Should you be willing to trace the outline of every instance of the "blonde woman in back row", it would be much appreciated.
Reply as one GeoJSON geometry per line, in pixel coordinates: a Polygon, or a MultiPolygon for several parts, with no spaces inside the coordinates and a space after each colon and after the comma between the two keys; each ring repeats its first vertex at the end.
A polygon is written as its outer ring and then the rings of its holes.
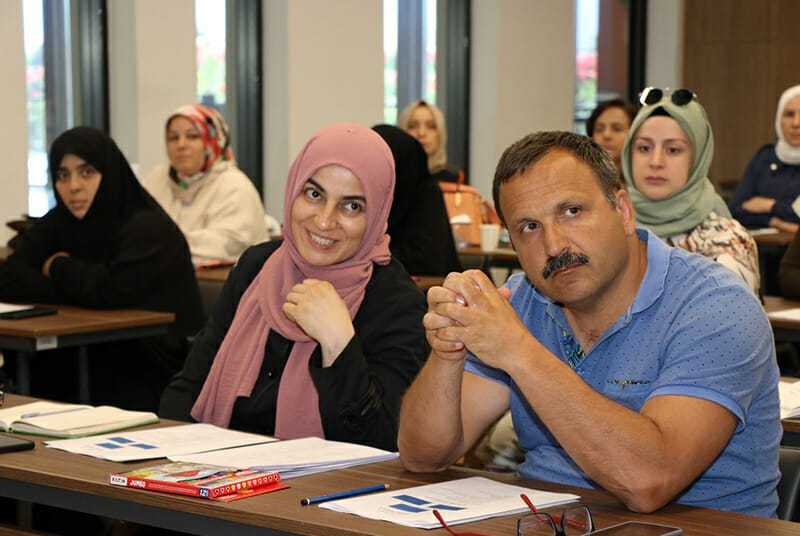
{"type": "Polygon", "coordinates": [[[235,261],[246,248],[269,239],[262,201],[253,183],[237,166],[230,147],[230,131],[221,114],[212,108],[199,105],[188,105],[177,108],[166,121],[166,151],[170,163],[158,166],[142,181],[143,185],[178,225],[185,236],[195,265],[220,261],[235,261]]]}
{"type": "Polygon", "coordinates": [[[458,181],[462,171],[455,166],[448,165],[446,148],[447,136],[444,115],[438,107],[422,100],[417,100],[408,105],[399,115],[398,126],[410,134],[421,143],[428,157],[428,166],[431,176],[435,181],[454,182],[458,181]]]}

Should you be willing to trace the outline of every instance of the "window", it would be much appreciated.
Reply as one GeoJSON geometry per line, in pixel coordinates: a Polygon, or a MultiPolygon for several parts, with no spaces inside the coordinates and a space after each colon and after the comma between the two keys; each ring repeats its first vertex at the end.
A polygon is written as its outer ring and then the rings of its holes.
{"type": "Polygon", "coordinates": [[[23,0],[24,43],[26,66],[27,107],[29,129],[28,174],[29,195],[28,202],[29,215],[40,216],[47,212],[55,203],[52,191],[48,186],[47,160],[46,109],[44,67],[44,37],[43,6],[41,0],[23,0]]]}
{"type": "Polygon", "coordinates": [[[197,86],[198,102],[203,105],[215,108],[225,117],[226,91],[226,0],[196,0],[195,4],[197,63],[197,86]]]}
{"type": "Polygon", "coordinates": [[[447,148],[449,161],[464,170],[467,166],[469,105],[468,100],[469,28],[470,2],[465,0],[384,0],[384,122],[396,125],[399,112],[411,102],[420,99],[433,103],[443,110],[448,130],[447,148]],[[436,21],[447,21],[443,25],[436,21]]]}
{"type": "Polygon", "coordinates": [[[56,204],[49,178],[47,154],[52,141],[63,131],[76,125],[89,125],[108,131],[106,19],[105,0],[23,0],[24,45],[26,60],[26,77],[29,132],[28,176],[29,192],[28,211],[31,216],[41,216],[56,204]]]}
{"type": "Polygon", "coordinates": [[[575,118],[576,130],[585,132],[585,122],[598,102],[597,93],[597,62],[599,7],[599,0],[576,0],[576,31],[575,110],[575,118]]]}
{"type": "Polygon", "coordinates": [[[436,10],[437,0],[384,0],[384,52],[385,58],[384,121],[389,124],[396,124],[399,112],[412,101],[420,99],[436,104],[436,10]]]}
{"type": "Polygon", "coordinates": [[[635,101],[644,81],[644,59],[646,28],[646,0],[575,0],[576,20],[576,70],[574,122],[573,129],[577,132],[585,132],[585,122],[598,102],[620,97],[635,101]]]}
{"type": "Polygon", "coordinates": [[[224,117],[231,131],[231,144],[238,166],[253,182],[259,192],[263,189],[263,171],[262,144],[263,134],[262,109],[261,0],[195,0],[198,97],[198,103],[216,108],[224,117]]]}

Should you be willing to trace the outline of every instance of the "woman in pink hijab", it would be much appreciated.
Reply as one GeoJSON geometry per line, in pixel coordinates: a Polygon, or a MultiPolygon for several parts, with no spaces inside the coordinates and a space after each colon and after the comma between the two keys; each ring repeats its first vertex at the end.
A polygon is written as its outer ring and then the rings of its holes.
{"type": "Polygon", "coordinates": [[[421,321],[426,309],[424,297],[399,263],[391,259],[387,226],[396,175],[391,151],[379,135],[365,126],[339,123],[317,131],[302,150],[289,171],[284,204],[284,240],[257,245],[245,251],[230,275],[204,329],[197,337],[183,369],[172,381],[162,396],[160,411],[162,417],[196,421],[286,438],[313,436],[395,449],[398,413],[401,397],[417,373],[429,351],[421,321]]]}

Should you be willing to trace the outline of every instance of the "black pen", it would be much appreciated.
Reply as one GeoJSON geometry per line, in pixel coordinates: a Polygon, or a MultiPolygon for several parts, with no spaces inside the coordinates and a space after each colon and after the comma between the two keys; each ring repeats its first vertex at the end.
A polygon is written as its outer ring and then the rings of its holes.
{"type": "Polygon", "coordinates": [[[389,484],[381,484],[373,486],[357,489],[316,497],[306,498],[301,500],[301,505],[308,505],[333,500],[355,496],[372,492],[385,490],[389,488],[389,484]]]}

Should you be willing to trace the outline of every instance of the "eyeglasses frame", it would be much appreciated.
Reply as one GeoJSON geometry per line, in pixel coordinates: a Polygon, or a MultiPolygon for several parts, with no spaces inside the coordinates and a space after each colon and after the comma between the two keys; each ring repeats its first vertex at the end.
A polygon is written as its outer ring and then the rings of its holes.
{"type": "MultiPolygon", "coordinates": [[[[549,520],[551,526],[554,532],[554,536],[565,536],[565,530],[564,523],[567,511],[583,507],[586,511],[589,522],[589,530],[583,534],[587,534],[595,530],[591,511],[587,505],[582,504],[568,508],[563,511],[561,516],[554,516],[548,513],[538,511],[532,501],[524,493],[519,495],[532,512],[521,516],[517,521],[517,532],[519,536],[520,523],[521,519],[530,516],[544,517],[549,520]]],[[[470,532],[456,532],[447,524],[439,511],[434,509],[433,514],[444,528],[453,536],[492,536],[486,534],[470,532]]]]}

